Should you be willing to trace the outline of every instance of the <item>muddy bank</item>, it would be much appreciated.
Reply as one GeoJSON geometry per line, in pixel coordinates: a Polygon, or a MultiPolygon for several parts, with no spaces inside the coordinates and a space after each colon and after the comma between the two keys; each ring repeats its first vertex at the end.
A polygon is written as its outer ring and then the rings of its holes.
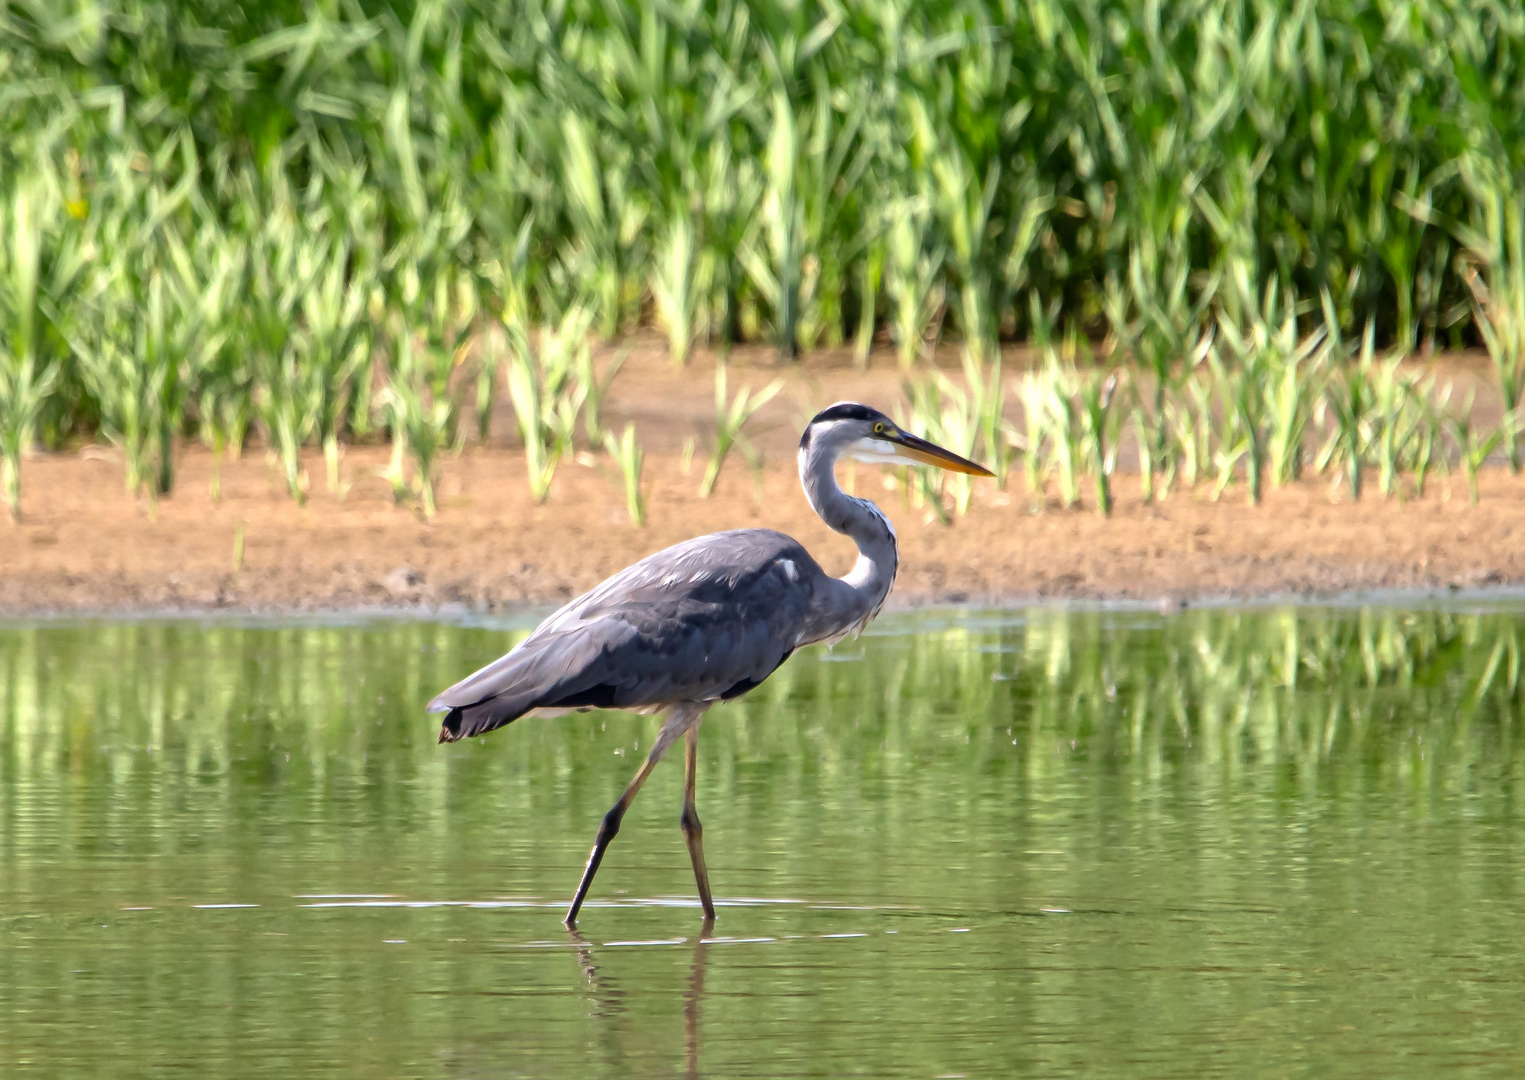
{"type": "MultiPolygon", "coordinates": [[[[901,373],[879,356],[869,371],[855,370],[846,353],[815,355],[807,365],[780,365],[766,349],[733,356],[731,388],[783,378],[786,387],[750,427],[766,466],[755,474],[734,454],[712,499],[697,498],[706,436],[713,422],[712,359],[701,355],[687,371],[674,370],[657,342],[635,342],[605,412],[615,430],[633,420],[648,451],[649,525],[638,530],[627,519],[619,477],[603,454],[563,463],[547,504],[532,503],[510,413],[500,405],[491,442],[442,461],[438,516],[430,523],[394,501],[379,475],[388,455],[383,447],[350,448],[344,456],[342,496],[324,490],[322,462],[312,455],[312,498],[301,508],[283,491],[258,447],[224,466],[220,501],[209,498],[212,456],[197,445],[184,449],[175,494],[154,507],[124,493],[120,454],[102,446],[27,460],[23,524],[0,523],[0,614],[177,610],[303,610],[385,606],[496,609],[564,600],[647,553],[700,533],[743,526],[770,526],[798,536],[831,572],[843,573],[855,554],[850,542],[826,530],[808,509],[794,473],[793,450],[803,421],[830,401],[852,397],[890,408],[901,399],[901,373]],[[700,453],[685,471],[682,447],[692,439],[700,453]]],[[[1136,474],[1117,477],[1118,506],[1110,519],[1029,496],[1016,476],[1006,492],[979,481],[971,512],[949,528],[907,502],[876,469],[843,467],[843,480],[880,503],[900,531],[903,564],[892,602],[1014,602],[1050,598],[1184,602],[1193,599],[1525,583],[1525,480],[1491,467],[1482,476],[1482,502],[1470,506],[1462,476],[1434,476],[1423,499],[1385,500],[1372,490],[1354,504],[1322,480],[1271,493],[1262,507],[1249,508],[1233,487],[1218,502],[1181,490],[1152,506],[1140,500],[1136,474]]],[[[1486,387],[1481,356],[1439,358],[1446,377],[1486,387]]]]}
{"type": "MultiPolygon", "coordinates": [[[[431,523],[393,502],[378,474],[386,452],[362,448],[344,459],[350,488],[342,499],[319,490],[300,508],[275,485],[260,454],[225,466],[220,503],[208,497],[211,457],[198,449],[186,453],[177,492],[154,511],[122,491],[120,464],[109,454],[50,457],[29,461],[26,515],[22,525],[0,524],[0,613],[223,609],[300,610],[379,606],[463,606],[484,610],[560,601],[653,550],[699,533],[742,526],[775,527],[799,537],[831,572],[844,572],[854,554],[851,542],[827,531],[810,512],[788,461],[776,460],[758,475],[733,462],[712,499],[698,499],[699,462],[685,475],[679,455],[653,455],[648,461],[650,522],[638,530],[627,519],[618,477],[602,458],[562,466],[549,502],[537,507],[528,496],[519,452],[476,448],[444,464],[439,516],[431,523]]],[[[850,478],[859,493],[876,497],[900,531],[903,563],[893,602],[1014,601],[1048,598],[1167,600],[1525,583],[1525,480],[1491,469],[1482,478],[1482,502],[1469,506],[1462,477],[1434,478],[1424,499],[1346,501],[1320,482],[1272,493],[1262,507],[1250,508],[1231,492],[1219,503],[1185,492],[1149,506],[1136,495],[1136,478],[1121,477],[1117,511],[1107,520],[1088,509],[1035,511],[1016,476],[1006,493],[987,482],[978,489],[970,513],[949,527],[908,506],[901,491],[884,491],[878,471],[860,467],[850,478]]]]}

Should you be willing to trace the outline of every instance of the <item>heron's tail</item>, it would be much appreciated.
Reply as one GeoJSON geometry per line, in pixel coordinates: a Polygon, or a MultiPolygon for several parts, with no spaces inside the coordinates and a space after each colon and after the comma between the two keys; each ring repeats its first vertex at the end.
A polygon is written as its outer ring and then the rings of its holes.
{"type": "Polygon", "coordinates": [[[442,723],[438,741],[443,744],[460,740],[466,735],[462,730],[464,718],[464,710],[457,708],[453,708],[448,711],[442,723]]]}
{"type": "Polygon", "coordinates": [[[439,743],[448,743],[483,734],[509,724],[527,712],[529,707],[514,699],[493,698],[470,705],[449,707],[442,722],[439,738],[439,743]]]}

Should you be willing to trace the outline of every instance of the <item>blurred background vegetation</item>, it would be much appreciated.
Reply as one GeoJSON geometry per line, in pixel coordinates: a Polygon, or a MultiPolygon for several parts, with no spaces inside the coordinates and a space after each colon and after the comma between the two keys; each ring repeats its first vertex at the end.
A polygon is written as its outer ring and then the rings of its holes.
{"type": "MultiPolygon", "coordinates": [[[[1099,509],[1128,423],[1148,494],[1213,475],[1248,489],[1298,477],[1306,460],[1360,489],[1363,466],[1421,489],[1431,463],[1473,465],[1500,451],[1517,467],[1514,412],[1525,386],[1525,14],[1513,3],[1376,0],[1078,0],[803,3],[488,2],[25,0],[0,7],[0,442],[13,514],[23,450],[107,437],[123,448],[129,488],[155,497],[173,488],[175,441],[200,437],[220,456],[259,434],[297,499],[306,497],[302,447],[321,448],[333,488],[342,440],[390,439],[394,488],[431,514],[437,456],[487,433],[495,394],[510,391],[537,497],[573,440],[605,446],[596,406],[613,372],[596,370],[586,339],[659,326],[679,364],[694,345],[769,340],[784,354],[849,343],[860,363],[881,334],[911,372],[909,425],[1002,461],[1025,452],[1031,480],[1055,480],[1072,503],[1077,473],[1093,475],[1099,509]],[[1480,432],[1444,389],[1378,360],[1464,343],[1485,346],[1493,360],[1505,422],[1480,432]],[[1022,386],[1026,431],[1006,425],[1000,342],[1038,345],[1048,374],[1022,386]],[[941,337],[960,342],[966,377],[940,381],[919,364],[941,337]],[[1131,361],[1122,383],[1090,361],[1091,347],[1131,361]]],[[[617,445],[636,517],[640,462],[632,436],[617,445]]]]}

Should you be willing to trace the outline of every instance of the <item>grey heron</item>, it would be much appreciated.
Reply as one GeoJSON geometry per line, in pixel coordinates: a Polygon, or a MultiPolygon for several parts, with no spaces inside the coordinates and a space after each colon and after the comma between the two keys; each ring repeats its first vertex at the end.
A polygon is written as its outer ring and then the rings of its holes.
{"type": "Polygon", "coordinates": [[[835,464],[844,456],[876,464],[928,465],[978,476],[992,476],[988,469],[905,431],[885,414],[861,403],[842,402],[818,412],[802,433],[798,456],[800,480],[811,506],[828,527],[853,539],[860,555],[846,576],[827,575],[799,542],[771,529],[745,529],[715,533],[674,545],[628,567],[553,613],[507,654],[441,693],[428,706],[429,713],[443,713],[441,743],[484,734],[534,711],[606,709],[670,710],[642,766],[600,824],[593,848],[564,922],[574,925],[600,863],[629,806],[655,766],[680,736],[685,742],[685,796],[680,818],[706,922],[715,915],[704,859],[695,796],[697,734],[706,709],[755,689],[800,646],[835,641],[859,631],[878,614],[892,586],[899,561],[893,525],[872,502],[845,494],[835,479],[835,464]]]}

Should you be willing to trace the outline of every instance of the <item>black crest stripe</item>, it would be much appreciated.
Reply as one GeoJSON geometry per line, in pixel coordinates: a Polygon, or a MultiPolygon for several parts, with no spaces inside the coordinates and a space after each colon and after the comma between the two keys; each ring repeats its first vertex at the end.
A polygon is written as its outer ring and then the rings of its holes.
{"type": "Polygon", "coordinates": [[[841,402],[830,406],[816,415],[810,423],[816,423],[843,420],[852,420],[873,421],[883,416],[880,412],[860,403],[854,402],[841,402]]]}

